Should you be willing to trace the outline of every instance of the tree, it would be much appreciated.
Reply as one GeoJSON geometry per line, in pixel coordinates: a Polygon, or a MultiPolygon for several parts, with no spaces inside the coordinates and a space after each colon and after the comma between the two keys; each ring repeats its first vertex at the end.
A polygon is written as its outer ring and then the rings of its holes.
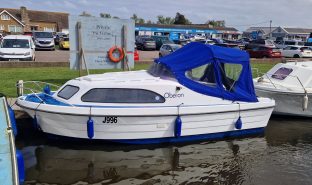
{"type": "Polygon", "coordinates": [[[106,13],[100,13],[100,17],[105,18],[112,18],[110,14],[106,13]]]}
{"type": "Polygon", "coordinates": [[[117,16],[113,16],[114,19],[121,19],[117,16]]]}
{"type": "Polygon", "coordinates": [[[148,24],[152,24],[154,23],[150,20],[147,20],[146,23],[148,24]]]}
{"type": "Polygon", "coordinates": [[[225,27],[225,21],[223,20],[216,21],[214,20],[209,20],[204,23],[207,24],[213,27],[225,27]]]}
{"type": "Polygon", "coordinates": [[[184,24],[182,25],[188,24],[192,24],[191,21],[190,22],[187,18],[186,19],[184,15],[179,13],[180,12],[177,12],[175,17],[173,25],[174,24],[184,24]]]}
{"type": "Polygon", "coordinates": [[[81,15],[80,13],[80,16],[86,16],[88,17],[93,16],[85,11],[83,11],[81,15]]]}
{"type": "Polygon", "coordinates": [[[145,23],[145,20],[144,19],[139,17],[135,14],[133,14],[132,17],[129,18],[132,19],[136,22],[134,23],[140,23],[141,24],[145,23]]]}
{"type": "Polygon", "coordinates": [[[174,19],[170,17],[165,17],[162,15],[158,15],[160,16],[157,16],[158,21],[156,22],[159,24],[173,24],[174,23],[174,19]]]}

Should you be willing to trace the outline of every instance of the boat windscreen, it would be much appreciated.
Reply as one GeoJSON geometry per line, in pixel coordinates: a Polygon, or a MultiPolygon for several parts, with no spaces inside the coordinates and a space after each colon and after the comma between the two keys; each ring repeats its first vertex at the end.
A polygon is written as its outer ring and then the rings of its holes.
{"type": "Polygon", "coordinates": [[[147,72],[153,76],[158,77],[166,78],[175,79],[175,77],[172,73],[167,67],[162,64],[158,63],[153,63],[147,72]]]}

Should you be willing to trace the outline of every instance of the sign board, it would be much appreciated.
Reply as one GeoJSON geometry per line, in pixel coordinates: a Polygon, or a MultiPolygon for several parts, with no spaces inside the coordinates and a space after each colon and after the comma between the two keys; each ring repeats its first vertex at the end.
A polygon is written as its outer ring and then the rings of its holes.
{"type": "MultiPolygon", "coordinates": [[[[128,66],[132,69],[134,66],[134,61],[135,25],[133,20],[123,19],[113,19],[97,17],[77,16],[69,15],[69,27],[70,49],[70,68],[77,70],[81,67],[84,69],[87,67],[87,69],[118,69],[122,68],[122,61],[117,63],[112,62],[108,57],[108,53],[109,49],[115,46],[125,48],[128,61],[128,66]],[[81,66],[81,62],[82,58],[84,61],[86,63],[81,66]],[[82,52],[78,50],[82,50],[82,52]]],[[[115,53],[115,56],[117,59],[119,55],[115,53]]]]}

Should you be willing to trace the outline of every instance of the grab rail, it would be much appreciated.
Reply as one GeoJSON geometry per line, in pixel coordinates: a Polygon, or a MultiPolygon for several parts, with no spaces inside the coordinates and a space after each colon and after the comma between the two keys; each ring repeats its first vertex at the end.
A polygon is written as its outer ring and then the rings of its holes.
{"type": "MultiPolygon", "coordinates": [[[[274,75],[278,75],[284,77],[292,77],[296,79],[297,80],[304,91],[306,94],[307,92],[307,91],[304,86],[302,82],[301,81],[298,76],[289,75],[279,74],[263,73],[263,75],[265,75],[270,82],[274,87],[275,88],[277,88],[274,82],[271,80],[273,74],[274,75]]],[[[280,84],[277,84],[283,87],[286,87],[280,84]]]]}
{"type": "MultiPolygon", "coordinates": [[[[41,94],[43,94],[52,98],[55,99],[53,96],[42,91],[43,87],[47,85],[57,88],[61,87],[60,86],[53,84],[45,82],[39,81],[27,81],[19,80],[16,85],[17,89],[17,92],[18,96],[24,96],[24,90],[28,90],[32,93],[30,94],[33,95],[41,101],[41,103],[46,104],[46,103],[43,99],[38,96],[39,92],[41,94]],[[26,87],[25,84],[34,84],[36,87],[40,89],[41,90],[35,89],[37,88],[26,87]]],[[[57,100],[65,104],[67,104],[73,107],[75,107],[74,105],[67,102],[61,101],[63,100],[57,100]]]]}

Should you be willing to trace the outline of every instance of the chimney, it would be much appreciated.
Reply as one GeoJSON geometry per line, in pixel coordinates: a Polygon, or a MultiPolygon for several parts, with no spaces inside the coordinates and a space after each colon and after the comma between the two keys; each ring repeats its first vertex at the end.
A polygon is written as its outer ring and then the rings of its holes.
{"type": "Polygon", "coordinates": [[[24,27],[24,32],[30,32],[31,30],[30,24],[30,20],[28,15],[28,11],[27,11],[26,7],[22,6],[21,8],[20,6],[21,21],[25,26],[24,27]]]}

